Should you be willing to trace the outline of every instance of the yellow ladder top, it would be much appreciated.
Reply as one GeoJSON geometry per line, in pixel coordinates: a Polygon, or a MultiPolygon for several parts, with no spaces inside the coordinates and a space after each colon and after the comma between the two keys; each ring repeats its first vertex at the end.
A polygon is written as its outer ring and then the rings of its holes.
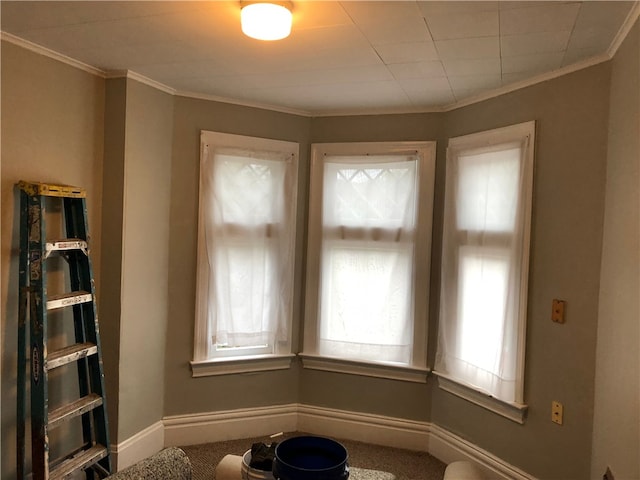
{"type": "Polygon", "coordinates": [[[61,197],[84,198],[86,197],[86,191],[84,188],[65,185],[50,184],[37,182],[20,181],[18,184],[19,188],[30,196],[35,196],[39,195],[48,196],[61,197]]]}

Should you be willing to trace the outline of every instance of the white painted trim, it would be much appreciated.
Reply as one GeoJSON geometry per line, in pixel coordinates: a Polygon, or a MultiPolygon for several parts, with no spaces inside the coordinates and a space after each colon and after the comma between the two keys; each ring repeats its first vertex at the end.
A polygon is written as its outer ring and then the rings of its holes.
{"type": "Polygon", "coordinates": [[[438,378],[438,384],[439,388],[450,393],[482,407],[517,423],[524,424],[524,422],[528,406],[524,404],[512,403],[502,401],[468,386],[464,385],[437,372],[433,372],[438,378]]]}
{"type": "Polygon", "coordinates": [[[640,16],[640,2],[636,1],[632,7],[625,21],[617,33],[609,47],[607,54],[610,59],[612,59],[628,34],[631,29],[640,16]]]}
{"type": "Polygon", "coordinates": [[[126,78],[138,81],[138,82],[149,86],[156,89],[172,95],[176,95],[176,90],[160,82],[154,80],[130,70],[113,70],[105,72],[104,77],[108,79],[119,78],[126,78]]]}
{"type": "Polygon", "coordinates": [[[307,354],[297,354],[302,360],[303,367],[309,369],[335,372],[363,376],[367,376],[419,383],[425,383],[430,369],[387,364],[377,364],[344,359],[325,357],[307,354]]]}
{"type": "Polygon", "coordinates": [[[443,107],[441,111],[448,112],[494,98],[525,88],[575,72],[611,60],[607,54],[601,54],[571,65],[566,66],[553,71],[542,74],[483,93],[466,98],[443,107]]]}
{"type": "Polygon", "coordinates": [[[535,477],[514,466],[507,463],[498,457],[470,442],[458,436],[439,426],[432,424],[430,430],[429,453],[447,464],[457,461],[468,461],[474,463],[483,473],[485,477],[494,480],[535,480],[535,477]]]}
{"type": "Polygon", "coordinates": [[[231,410],[216,412],[170,416],[164,418],[165,434],[165,446],[174,446],[198,444],[268,435],[283,431],[296,431],[298,406],[294,404],[287,405],[231,410]]]}
{"type": "Polygon", "coordinates": [[[232,374],[263,371],[282,370],[289,369],[295,356],[294,354],[288,354],[284,355],[259,355],[247,357],[230,357],[190,362],[192,370],[192,377],[197,377],[232,374]]]}
{"type": "Polygon", "coordinates": [[[351,412],[308,405],[298,405],[298,431],[373,444],[407,449],[417,451],[428,452],[430,426],[429,422],[416,421],[356,412],[351,412]]]}
{"type": "Polygon", "coordinates": [[[277,112],[307,117],[314,117],[313,113],[308,111],[284,107],[256,102],[244,101],[236,99],[207,94],[184,91],[177,91],[175,96],[181,96],[187,98],[204,100],[230,104],[239,106],[243,106],[277,112]]]}
{"type": "Polygon", "coordinates": [[[273,432],[290,432],[299,431],[346,440],[359,441],[384,446],[427,452],[446,463],[463,460],[474,464],[491,480],[536,480],[532,476],[487,451],[439,426],[426,421],[412,420],[358,412],[354,412],[302,404],[289,404],[280,406],[254,408],[165,417],[165,446],[176,446],[264,436],[266,441],[273,432]]]}
{"type": "Polygon", "coordinates": [[[14,35],[3,31],[0,34],[0,39],[16,45],[36,53],[84,71],[102,78],[105,78],[105,72],[97,68],[47,48],[14,35]]]}
{"type": "MultiPolygon", "coordinates": [[[[186,91],[179,91],[131,71],[126,76],[137,79],[145,78],[144,83],[177,96],[218,102],[291,114],[306,117],[318,117],[399,114],[448,112],[493,98],[583,69],[612,59],[620,45],[624,40],[640,14],[640,4],[636,2],[629,13],[625,22],[614,38],[606,53],[585,60],[523,81],[514,83],[497,89],[440,107],[422,108],[355,110],[334,110],[317,112],[295,109],[256,102],[243,101],[225,97],[186,91]]],[[[103,78],[116,78],[113,72],[106,72],[6,32],[0,32],[0,38],[38,53],[60,61],[103,78]]],[[[124,76],[116,72],[116,76],[124,76]]]]}
{"type": "Polygon", "coordinates": [[[111,445],[110,450],[115,471],[121,470],[133,464],[158,452],[164,447],[165,441],[164,425],[162,420],[155,423],[116,445],[111,445]]]}

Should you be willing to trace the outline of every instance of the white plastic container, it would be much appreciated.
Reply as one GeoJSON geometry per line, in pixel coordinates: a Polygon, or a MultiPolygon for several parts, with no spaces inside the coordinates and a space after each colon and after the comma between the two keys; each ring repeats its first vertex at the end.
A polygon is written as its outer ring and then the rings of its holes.
{"type": "Polygon", "coordinates": [[[241,471],[243,480],[276,480],[271,471],[266,471],[250,467],[251,457],[251,450],[247,450],[242,458],[242,466],[241,471]]]}

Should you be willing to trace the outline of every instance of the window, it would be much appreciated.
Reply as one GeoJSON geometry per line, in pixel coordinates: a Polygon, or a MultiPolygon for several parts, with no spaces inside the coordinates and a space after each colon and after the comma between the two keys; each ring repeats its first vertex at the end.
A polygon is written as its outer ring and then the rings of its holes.
{"type": "Polygon", "coordinates": [[[431,224],[435,155],[434,142],[397,143],[313,144],[312,152],[310,209],[304,351],[305,367],[396,377],[393,370],[404,369],[410,380],[424,381],[426,369],[426,340],[431,224]]]}
{"type": "Polygon", "coordinates": [[[436,356],[435,370],[442,378],[441,385],[456,388],[449,380],[517,407],[523,406],[523,382],[529,246],[533,173],[534,121],[501,129],[451,139],[448,147],[444,220],[438,348],[436,356]]]}
{"type": "Polygon", "coordinates": [[[298,144],[293,143],[203,131],[201,138],[200,191],[196,325],[194,361],[194,374],[230,373],[218,365],[215,371],[206,370],[207,362],[290,354],[293,278],[293,266],[297,179],[298,144]]]}

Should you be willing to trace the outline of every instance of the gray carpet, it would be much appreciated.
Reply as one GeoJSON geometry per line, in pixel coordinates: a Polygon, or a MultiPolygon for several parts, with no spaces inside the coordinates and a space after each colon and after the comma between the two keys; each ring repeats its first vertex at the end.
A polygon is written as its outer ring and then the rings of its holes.
{"type": "MultiPolygon", "coordinates": [[[[434,457],[426,453],[366,444],[347,440],[336,439],[346,447],[349,455],[349,466],[359,469],[377,470],[390,473],[395,480],[442,480],[446,465],[434,457]]],[[[242,455],[256,442],[271,443],[268,437],[246,439],[180,447],[185,451],[193,466],[193,480],[215,480],[215,467],[227,454],[242,455]]],[[[283,440],[301,433],[289,433],[273,440],[283,440]]],[[[358,475],[352,475],[352,480],[364,480],[363,472],[358,472],[358,475]]]]}

